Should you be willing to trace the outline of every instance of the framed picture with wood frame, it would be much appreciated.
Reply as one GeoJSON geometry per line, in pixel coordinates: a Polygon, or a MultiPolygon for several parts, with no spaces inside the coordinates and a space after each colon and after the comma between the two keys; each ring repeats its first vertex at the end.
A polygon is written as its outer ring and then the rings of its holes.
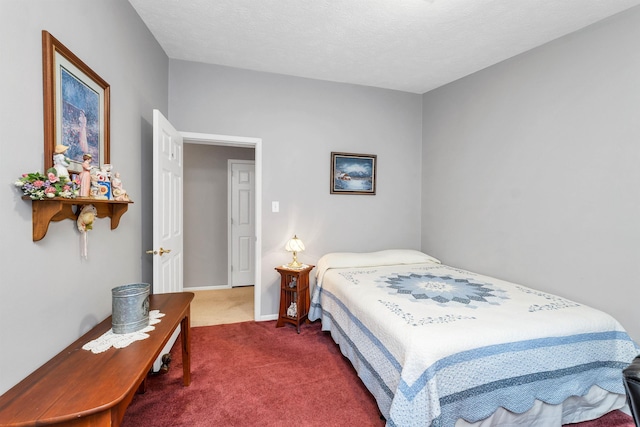
{"type": "Polygon", "coordinates": [[[83,157],[87,154],[91,155],[93,165],[99,167],[110,162],[110,86],[86,64],[48,32],[42,30],[43,54],[44,123],[44,167],[45,171],[53,166],[53,156],[55,152],[64,151],[70,165],[67,169],[74,174],[82,171],[83,157]]]}
{"type": "Polygon", "coordinates": [[[343,194],[376,195],[376,179],[377,155],[331,152],[331,181],[330,194],[343,194]]]}

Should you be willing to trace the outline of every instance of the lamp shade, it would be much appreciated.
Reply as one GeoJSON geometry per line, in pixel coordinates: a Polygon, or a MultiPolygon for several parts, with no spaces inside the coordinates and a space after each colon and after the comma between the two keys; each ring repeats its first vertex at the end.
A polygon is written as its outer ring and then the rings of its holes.
{"type": "Polygon", "coordinates": [[[305,247],[302,241],[295,235],[294,236],[294,237],[287,242],[285,246],[285,249],[290,252],[301,252],[305,250],[305,247]]]}

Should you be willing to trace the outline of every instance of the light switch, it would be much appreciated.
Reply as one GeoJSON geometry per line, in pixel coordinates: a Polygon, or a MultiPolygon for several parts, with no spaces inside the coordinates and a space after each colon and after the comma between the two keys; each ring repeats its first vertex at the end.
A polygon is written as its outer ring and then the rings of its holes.
{"type": "Polygon", "coordinates": [[[279,201],[272,201],[272,212],[275,213],[279,212],[279,201]]]}

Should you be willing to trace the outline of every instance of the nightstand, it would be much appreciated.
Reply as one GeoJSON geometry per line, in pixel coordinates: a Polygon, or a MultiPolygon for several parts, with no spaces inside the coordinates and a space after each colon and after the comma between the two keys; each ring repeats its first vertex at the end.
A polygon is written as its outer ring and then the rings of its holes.
{"type": "Polygon", "coordinates": [[[282,327],[286,323],[290,323],[296,326],[298,334],[300,332],[300,324],[307,318],[310,305],[309,282],[309,274],[314,267],[313,265],[307,265],[302,268],[298,269],[289,268],[285,265],[274,268],[281,274],[281,288],[279,314],[276,327],[282,327]]]}

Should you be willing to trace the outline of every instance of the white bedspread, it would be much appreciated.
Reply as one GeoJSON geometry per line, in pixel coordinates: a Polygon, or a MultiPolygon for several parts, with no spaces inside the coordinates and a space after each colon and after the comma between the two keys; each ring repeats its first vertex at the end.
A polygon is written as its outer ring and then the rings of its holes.
{"type": "Polygon", "coordinates": [[[434,258],[411,260],[417,263],[387,265],[387,256],[377,256],[378,261],[372,262],[358,256],[347,262],[344,254],[333,254],[319,261],[310,314],[310,320],[322,319],[323,329],[329,330],[345,355],[352,361],[362,380],[375,397],[388,426],[453,426],[459,417],[471,423],[487,418],[500,407],[515,413],[522,413],[532,408],[536,400],[551,404],[561,403],[570,396],[583,396],[595,385],[607,391],[624,395],[621,371],[638,353],[638,348],[615,319],[602,312],[554,295],[440,264],[434,258]]]}

